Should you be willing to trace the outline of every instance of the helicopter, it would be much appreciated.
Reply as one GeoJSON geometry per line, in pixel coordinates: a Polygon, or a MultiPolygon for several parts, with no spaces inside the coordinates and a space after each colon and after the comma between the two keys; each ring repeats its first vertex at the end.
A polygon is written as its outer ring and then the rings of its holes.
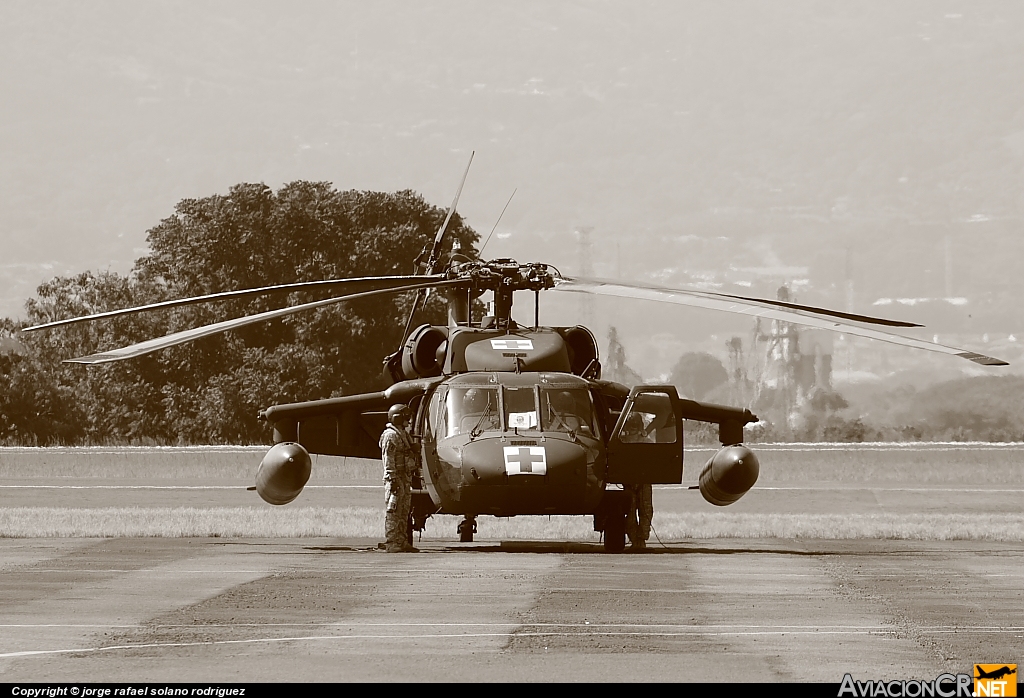
{"type": "Polygon", "coordinates": [[[683,422],[689,420],[717,425],[721,447],[701,468],[696,488],[711,505],[726,506],[742,498],[757,482],[760,461],[744,441],[744,426],[758,420],[751,410],[683,398],[672,385],[626,385],[603,379],[597,341],[586,326],[542,326],[539,321],[541,293],[570,293],[612,296],[701,307],[850,334],[956,356],[983,365],[1008,365],[997,358],[893,333],[892,328],[921,327],[912,323],[774,300],[699,290],[569,276],[548,263],[473,259],[454,250],[447,260],[440,259],[443,243],[472,163],[472,155],[451,205],[429,248],[419,256],[417,274],[320,280],[208,294],[50,322],[22,329],[28,331],[155,309],[305,290],[330,290],[329,298],[227,320],[67,361],[90,365],[123,360],[247,325],[366,296],[416,292],[398,350],[384,359],[383,374],[391,386],[377,392],[269,406],[258,415],[271,426],[274,443],[259,465],[252,489],[270,505],[286,505],[298,497],[311,475],[313,454],[380,459],[379,441],[391,406],[402,404],[409,408],[412,437],[419,451],[421,475],[414,479],[409,538],[437,513],[462,516],[457,531],[461,542],[472,542],[478,516],[590,515],[608,553],[625,550],[628,485],[683,483],[683,422]],[[413,324],[428,291],[440,294],[448,305],[447,325],[413,324]],[[515,294],[534,295],[534,324],[524,326],[511,318],[515,294]],[[491,294],[488,313],[473,312],[483,294],[491,294]]]}

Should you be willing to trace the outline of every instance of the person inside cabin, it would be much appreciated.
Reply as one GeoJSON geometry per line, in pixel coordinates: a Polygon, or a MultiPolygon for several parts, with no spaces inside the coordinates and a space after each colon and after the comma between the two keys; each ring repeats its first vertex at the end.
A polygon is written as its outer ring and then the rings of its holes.
{"type": "Polygon", "coordinates": [[[574,396],[568,391],[557,391],[549,394],[549,409],[548,430],[577,433],[585,423],[578,415],[574,396]]]}
{"type": "Polygon", "coordinates": [[[634,411],[628,416],[619,436],[619,440],[624,443],[643,443],[653,441],[643,418],[640,413],[634,411]]]}
{"type": "Polygon", "coordinates": [[[464,433],[488,431],[500,429],[500,417],[498,413],[497,396],[497,391],[493,389],[479,388],[469,388],[463,396],[463,406],[460,432],[464,433]]]}

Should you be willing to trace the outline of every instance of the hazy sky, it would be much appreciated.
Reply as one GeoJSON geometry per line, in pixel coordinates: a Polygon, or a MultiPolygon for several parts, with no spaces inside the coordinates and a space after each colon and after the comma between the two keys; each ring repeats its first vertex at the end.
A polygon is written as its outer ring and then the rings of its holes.
{"type": "MultiPolygon", "coordinates": [[[[593,226],[592,267],[599,274],[769,292],[779,283],[797,281],[807,301],[847,305],[846,280],[855,280],[857,309],[871,312],[876,297],[969,296],[984,306],[1005,335],[1024,324],[1006,301],[1024,292],[1016,272],[1024,196],[1024,8],[1017,2],[461,2],[5,2],[0,3],[0,314],[16,317],[36,284],[57,274],[109,268],[124,273],[146,250],[145,231],[171,212],[179,199],[219,193],[242,181],[328,180],[340,188],[417,190],[438,206],[447,206],[470,151],[478,152],[459,210],[485,236],[514,187],[519,191],[486,254],[580,266],[574,228],[593,226]]],[[[667,328],[644,333],[635,350],[655,372],[685,343],[678,334],[691,317],[670,311],[667,328]]],[[[747,332],[748,321],[711,321],[698,314],[695,327],[747,332]]],[[[601,335],[610,322],[638,322],[626,309],[617,321],[599,307],[594,327],[601,335]]],[[[576,301],[551,311],[571,323],[576,301]]]]}

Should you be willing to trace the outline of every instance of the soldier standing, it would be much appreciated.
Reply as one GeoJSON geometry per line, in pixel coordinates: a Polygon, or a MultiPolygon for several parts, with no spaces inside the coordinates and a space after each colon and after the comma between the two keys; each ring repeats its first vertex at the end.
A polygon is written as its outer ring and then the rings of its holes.
{"type": "MultiPolygon", "coordinates": [[[[625,484],[624,489],[627,495],[626,533],[630,541],[630,550],[646,550],[646,542],[650,535],[653,516],[653,489],[651,483],[625,484]]],[[[621,433],[620,439],[625,443],[650,442],[650,437],[639,414],[634,413],[629,415],[621,433]]]]}
{"type": "Polygon", "coordinates": [[[642,550],[647,548],[646,542],[650,535],[653,516],[653,494],[652,485],[648,483],[624,485],[627,495],[628,502],[626,524],[626,533],[629,538],[631,550],[642,550]]]}
{"type": "Polygon", "coordinates": [[[416,454],[412,439],[407,430],[409,411],[405,405],[400,404],[390,407],[388,413],[388,423],[379,441],[383,460],[386,507],[385,518],[386,548],[387,552],[418,552],[408,541],[408,527],[411,505],[411,488],[413,476],[418,469],[416,454]]]}

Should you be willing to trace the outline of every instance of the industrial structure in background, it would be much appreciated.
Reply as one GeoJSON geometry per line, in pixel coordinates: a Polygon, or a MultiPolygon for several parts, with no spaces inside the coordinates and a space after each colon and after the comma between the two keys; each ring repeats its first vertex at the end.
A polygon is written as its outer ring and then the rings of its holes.
{"type": "MultiPolygon", "coordinates": [[[[793,429],[801,428],[808,410],[821,411],[838,409],[847,405],[832,386],[833,354],[833,334],[825,331],[801,328],[793,323],[781,320],[763,321],[757,318],[752,339],[754,367],[751,381],[739,375],[743,363],[742,346],[739,337],[734,337],[728,344],[736,385],[751,386],[753,392],[743,404],[759,406],[771,421],[784,424],[793,429]]],[[[785,302],[795,302],[788,287],[784,285],[777,290],[777,300],[785,302]]]]}
{"type": "Polygon", "coordinates": [[[627,364],[625,350],[618,337],[617,327],[611,326],[608,332],[608,348],[605,362],[603,366],[603,376],[609,380],[628,385],[636,385],[644,382],[642,376],[627,364]]]}

